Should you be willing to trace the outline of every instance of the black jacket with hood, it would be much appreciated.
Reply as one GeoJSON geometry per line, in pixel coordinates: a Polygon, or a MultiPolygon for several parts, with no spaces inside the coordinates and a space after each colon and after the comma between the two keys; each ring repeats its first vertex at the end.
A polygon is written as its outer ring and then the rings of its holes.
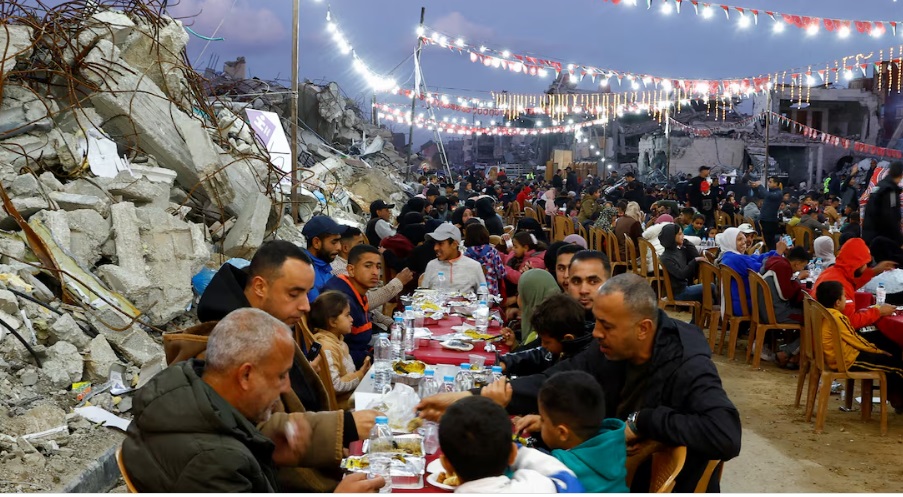
{"type": "Polygon", "coordinates": [[[900,195],[903,190],[888,177],[884,177],[878,184],[878,189],[870,195],[864,214],[862,222],[862,237],[868,246],[875,238],[881,236],[889,238],[898,246],[903,245],[903,233],[901,233],[901,216],[900,195]]]}
{"type": "Polygon", "coordinates": [[[586,349],[594,340],[590,332],[570,340],[561,341],[562,347],[561,357],[556,357],[543,347],[535,347],[520,351],[506,354],[500,358],[500,362],[506,363],[506,374],[510,376],[521,376],[530,375],[542,372],[562,360],[572,357],[586,349]]]}
{"type": "Polygon", "coordinates": [[[140,390],[135,397],[133,410],[134,418],[129,427],[122,448],[122,458],[131,480],[140,492],[167,493],[185,493],[208,492],[226,493],[239,492],[270,493],[278,490],[275,466],[271,458],[275,445],[245,417],[201,379],[204,362],[193,359],[165,369],[140,390]]]}
{"type": "Polygon", "coordinates": [[[665,249],[660,258],[660,262],[669,274],[673,293],[675,297],[685,290],[692,278],[696,275],[698,263],[695,259],[700,255],[693,243],[685,243],[678,248],[675,237],[681,227],[675,224],[668,224],[662,228],[659,237],[659,242],[665,249]]]}
{"type": "MultiPolygon", "coordinates": [[[[706,339],[698,327],[671,318],[659,309],[658,322],[651,359],[643,366],[632,366],[626,361],[614,361],[606,358],[598,346],[590,346],[575,357],[560,362],[543,373],[512,379],[513,397],[507,408],[510,414],[538,413],[537,400],[539,390],[546,379],[558,372],[577,370],[585,371],[595,377],[605,392],[606,416],[625,420],[631,412],[638,411],[637,426],[640,437],[676,446],[685,445],[688,451],[686,463],[678,476],[674,492],[692,492],[708,461],[714,459],[725,461],[736,457],[740,451],[742,429],[739,413],[724,391],[706,339]],[[632,388],[627,384],[630,377],[640,377],[639,388],[632,388]],[[640,396],[630,395],[637,390],[642,390],[640,396]]],[[[719,490],[719,483],[713,478],[707,490],[714,493],[719,490]]]]}

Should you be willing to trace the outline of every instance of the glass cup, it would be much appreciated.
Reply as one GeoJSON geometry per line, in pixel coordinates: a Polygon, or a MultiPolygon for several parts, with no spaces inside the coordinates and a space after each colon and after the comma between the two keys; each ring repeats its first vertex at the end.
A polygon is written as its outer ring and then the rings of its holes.
{"type": "Polygon", "coordinates": [[[473,369],[480,370],[484,369],[486,357],[479,354],[468,354],[469,361],[473,369]]]}
{"type": "Polygon", "coordinates": [[[424,449],[427,454],[434,454],[439,449],[438,432],[438,424],[427,421],[415,432],[423,437],[424,449]]]}

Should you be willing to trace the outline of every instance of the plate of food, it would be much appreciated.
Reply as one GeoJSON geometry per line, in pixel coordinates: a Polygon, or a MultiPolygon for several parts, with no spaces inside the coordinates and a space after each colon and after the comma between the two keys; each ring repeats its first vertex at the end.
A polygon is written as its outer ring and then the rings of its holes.
{"type": "Polygon", "coordinates": [[[443,467],[439,458],[438,458],[429,463],[426,467],[426,473],[439,473],[445,471],[443,467]]]}
{"type": "Polygon", "coordinates": [[[466,352],[472,350],[474,347],[472,343],[468,343],[463,341],[459,339],[453,339],[449,340],[440,342],[440,345],[444,348],[466,352]]]}
{"type": "Polygon", "coordinates": [[[414,374],[422,376],[426,368],[426,364],[422,361],[416,360],[409,361],[405,360],[406,361],[393,361],[393,370],[395,374],[402,375],[410,375],[414,374]]]}
{"type": "Polygon", "coordinates": [[[432,473],[428,475],[427,480],[430,484],[438,488],[453,491],[460,485],[457,475],[449,475],[443,471],[438,473],[432,473]]]}

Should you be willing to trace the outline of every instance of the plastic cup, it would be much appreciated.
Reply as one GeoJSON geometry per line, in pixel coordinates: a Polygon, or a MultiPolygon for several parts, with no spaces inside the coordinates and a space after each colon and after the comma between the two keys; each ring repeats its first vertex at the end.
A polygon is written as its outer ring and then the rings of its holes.
{"type": "Polygon", "coordinates": [[[469,361],[473,369],[480,370],[484,368],[485,362],[485,356],[478,354],[469,354],[469,361]]]}

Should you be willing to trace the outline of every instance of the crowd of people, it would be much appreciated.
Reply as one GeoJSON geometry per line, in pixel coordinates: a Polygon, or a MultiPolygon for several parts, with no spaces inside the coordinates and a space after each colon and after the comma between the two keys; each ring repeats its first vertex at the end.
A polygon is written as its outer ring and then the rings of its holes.
{"type": "MultiPolygon", "coordinates": [[[[224,263],[198,300],[198,326],[163,336],[168,367],[139,392],[122,454],[131,480],[139,490],[161,492],[230,491],[372,492],[382,487],[382,480],[342,475],[338,464],[353,442],[367,438],[380,412],[350,409],[350,397],[370,368],[374,333],[392,326],[382,308],[417,287],[476,292],[484,282],[504,313],[503,340],[511,351],[499,358],[506,378],[479,389],[424,398],[417,407],[420,416],[438,422],[442,465],[461,479],[460,492],[625,492],[625,456],[642,440],[687,447],[687,459],[674,491],[692,491],[709,461],[735,458],[740,451],[741,417],[722,387],[705,335],[693,324],[677,320],[657,308],[659,297],[646,278],[632,273],[612,274],[611,260],[576,234],[551,244],[541,222],[520,215],[512,230],[498,212],[521,213],[529,206],[551,219],[566,215],[576,226],[612,231],[617,237],[648,241],[667,272],[675,299],[698,301],[707,290],[697,279],[699,265],[709,260],[737,271],[748,288],[747,269],[760,273],[768,283],[780,322],[802,322],[802,298],[807,291],[831,311],[844,335],[842,351],[825,350],[852,369],[879,369],[887,373],[892,406],[903,409],[903,368],[899,347],[889,340],[866,340],[855,331],[896,310],[891,304],[857,310],[848,300],[854,291],[903,260],[898,183],[903,179],[903,163],[895,163],[870,199],[861,228],[857,196],[788,191],[774,178],[719,185],[706,166],[681,188],[647,188],[628,172],[622,180],[614,171],[606,181],[567,168],[547,181],[482,177],[474,171],[455,179],[420,178],[419,192],[391,215],[396,206],[379,199],[370,204],[371,219],[363,229],[343,225],[325,215],[312,216],[302,228],[306,249],[285,241],[266,241],[245,268],[224,263]],[[787,246],[781,231],[797,223],[822,231],[812,245],[824,269],[811,290],[803,284],[812,255],[802,246],[787,246]],[[511,444],[511,416],[516,430],[540,435],[545,452],[511,444]],[[745,222],[736,227],[719,225],[720,213],[742,213],[745,222]],[[834,240],[827,232],[836,228],[842,233],[836,259],[834,240]]],[[[799,362],[799,340],[792,337],[773,356],[783,368],[799,362]]],[[[649,488],[648,467],[634,478],[634,490],[649,488]]],[[[727,298],[739,310],[741,293],[735,284],[727,298]]],[[[718,491],[718,479],[711,480],[708,491],[718,491]]]]}

